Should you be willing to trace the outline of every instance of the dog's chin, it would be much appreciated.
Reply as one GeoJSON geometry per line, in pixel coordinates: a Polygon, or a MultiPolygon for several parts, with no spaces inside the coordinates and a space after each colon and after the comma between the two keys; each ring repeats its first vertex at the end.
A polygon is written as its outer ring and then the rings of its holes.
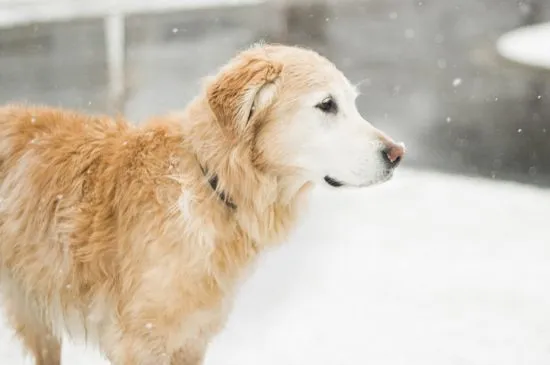
{"type": "Polygon", "coordinates": [[[364,182],[358,183],[350,183],[339,180],[331,176],[327,175],[324,177],[324,181],[330,186],[334,188],[341,188],[345,187],[356,188],[363,188],[381,184],[390,180],[393,176],[393,170],[385,170],[373,179],[364,182]]]}

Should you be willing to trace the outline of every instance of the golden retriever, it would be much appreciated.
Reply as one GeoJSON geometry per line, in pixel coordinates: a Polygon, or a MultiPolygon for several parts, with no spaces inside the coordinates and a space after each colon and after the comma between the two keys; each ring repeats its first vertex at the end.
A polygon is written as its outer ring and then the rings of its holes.
{"type": "Polygon", "coordinates": [[[65,335],[95,344],[113,365],[202,364],[209,340],[224,326],[235,288],[245,270],[266,247],[283,241],[295,223],[311,185],[318,183],[354,187],[367,186],[390,179],[405,150],[365,121],[354,106],[358,91],[332,63],[311,50],[277,45],[259,45],[240,53],[210,79],[182,113],[154,119],[139,127],[124,120],[83,114],[54,108],[10,105],[0,108],[0,284],[9,320],[38,365],[60,365],[61,338],[65,335]]]}

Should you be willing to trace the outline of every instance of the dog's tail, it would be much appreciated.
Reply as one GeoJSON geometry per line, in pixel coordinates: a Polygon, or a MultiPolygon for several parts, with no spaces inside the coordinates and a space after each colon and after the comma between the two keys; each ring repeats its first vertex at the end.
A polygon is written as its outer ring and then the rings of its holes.
{"type": "Polygon", "coordinates": [[[12,118],[14,117],[15,110],[14,106],[9,105],[0,107],[0,171],[3,171],[5,162],[9,159],[13,149],[12,147],[13,145],[12,141],[14,137],[13,134],[13,129],[11,125],[13,122],[12,118]]]}
{"type": "Polygon", "coordinates": [[[17,133],[19,122],[22,116],[22,108],[14,105],[0,106],[0,170],[3,170],[5,164],[14,153],[17,148],[16,142],[19,138],[17,133]]]}
{"type": "Polygon", "coordinates": [[[9,104],[10,105],[0,106],[0,174],[3,174],[7,164],[11,161],[16,160],[27,150],[29,144],[34,142],[33,140],[39,132],[40,127],[37,123],[37,115],[39,112],[39,108],[30,107],[25,105],[9,104]]]}

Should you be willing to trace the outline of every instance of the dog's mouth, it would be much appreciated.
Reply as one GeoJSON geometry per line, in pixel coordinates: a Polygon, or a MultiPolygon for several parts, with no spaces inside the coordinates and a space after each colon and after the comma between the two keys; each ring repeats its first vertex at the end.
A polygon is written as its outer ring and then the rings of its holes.
{"type": "Polygon", "coordinates": [[[325,182],[329,185],[336,188],[341,187],[345,184],[344,183],[331,177],[327,175],[327,176],[324,177],[325,182]]]}
{"type": "Polygon", "coordinates": [[[348,186],[361,188],[363,187],[367,187],[380,184],[385,182],[389,180],[393,177],[393,170],[389,169],[384,171],[377,179],[365,183],[359,184],[348,184],[334,178],[328,175],[324,177],[325,182],[330,186],[335,188],[346,187],[348,186]]]}

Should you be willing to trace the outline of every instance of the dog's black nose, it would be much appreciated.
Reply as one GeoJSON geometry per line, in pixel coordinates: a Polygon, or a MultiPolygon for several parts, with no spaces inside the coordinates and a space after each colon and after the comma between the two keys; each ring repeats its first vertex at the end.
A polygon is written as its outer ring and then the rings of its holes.
{"type": "Polygon", "coordinates": [[[391,142],[382,151],[382,157],[385,162],[390,168],[394,168],[398,166],[402,159],[405,153],[405,149],[403,145],[391,142]]]}

